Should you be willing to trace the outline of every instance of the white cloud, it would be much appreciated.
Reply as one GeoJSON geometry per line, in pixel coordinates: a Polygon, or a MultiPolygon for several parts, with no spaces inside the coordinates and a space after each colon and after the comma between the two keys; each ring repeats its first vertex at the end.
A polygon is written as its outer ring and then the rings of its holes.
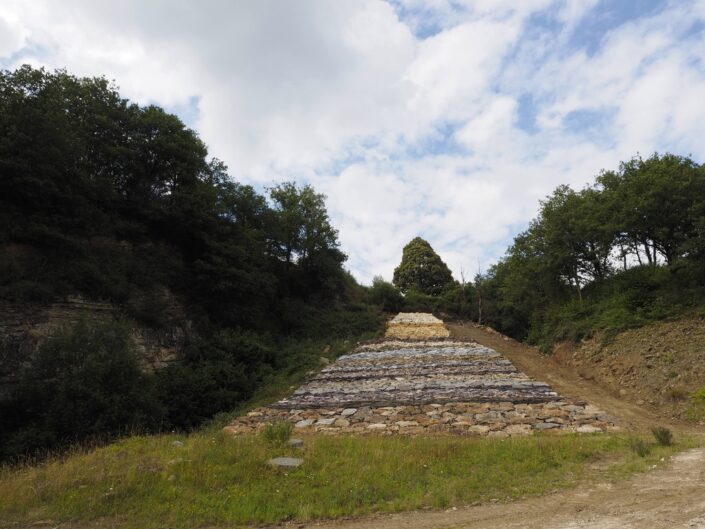
{"type": "Polygon", "coordinates": [[[212,0],[196,3],[70,0],[6,0],[0,7],[0,61],[66,68],[77,75],[104,75],[117,81],[124,95],[140,102],[182,107],[198,100],[196,127],[214,154],[224,159],[236,178],[260,184],[291,178],[309,181],[329,196],[328,205],[354,274],[366,282],[377,273],[389,278],[405,243],[417,234],[427,237],[459,277],[461,265],[469,276],[498,257],[509,238],[535,214],[539,201],[561,182],[581,187],[603,168],[610,168],[639,151],[645,154],[659,148],[704,159],[705,95],[705,0],[665,4],[652,15],[625,21],[596,34],[590,46],[574,37],[582,24],[607,19],[600,10],[613,6],[593,0],[396,0],[392,4],[376,0],[334,0],[231,2],[212,0]]]}

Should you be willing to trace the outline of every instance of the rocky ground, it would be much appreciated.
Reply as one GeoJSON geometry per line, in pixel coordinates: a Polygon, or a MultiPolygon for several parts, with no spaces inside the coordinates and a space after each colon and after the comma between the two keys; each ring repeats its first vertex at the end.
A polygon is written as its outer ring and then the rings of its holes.
{"type": "Polygon", "coordinates": [[[395,339],[396,334],[381,342],[362,345],[351,354],[343,356],[315,376],[289,396],[267,407],[256,409],[225,428],[231,434],[252,433],[265,424],[283,420],[292,422],[299,432],[400,434],[443,433],[466,435],[486,435],[503,437],[528,434],[538,430],[592,432],[616,429],[615,419],[582,400],[561,398],[548,384],[531,379],[495,350],[472,341],[429,340],[428,335],[435,332],[421,329],[429,324],[423,317],[406,324],[418,326],[422,341],[403,341],[395,339]]]}

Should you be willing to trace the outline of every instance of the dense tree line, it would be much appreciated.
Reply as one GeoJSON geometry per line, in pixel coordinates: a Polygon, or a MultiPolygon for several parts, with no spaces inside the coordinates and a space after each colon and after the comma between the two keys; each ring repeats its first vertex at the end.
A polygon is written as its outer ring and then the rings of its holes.
{"type": "MultiPolygon", "coordinates": [[[[0,447],[13,446],[3,454],[62,443],[62,439],[80,438],[81,432],[110,434],[133,425],[189,428],[249,397],[268,375],[291,366],[282,343],[293,338],[355,337],[380,325],[380,311],[364,303],[365,292],[342,267],[345,260],[321,196],[313,188],[284,182],[261,193],[232,179],[221,161],[210,159],[202,141],[176,117],[155,106],[140,106],[124,99],[105,78],[78,78],[63,71],[50,72],[26,67],[0,73],[0,301],[16,303],[49,302],[79,294],[90,299],[110,301],[120,307],[128,321],[159,328],[170,323],[170,307],[177,303],[194,326],[183,361],[158,374],[158,380],[146,384],[131,366],[130,346],[119,320],[98,332],[91,326],[66,330],[28,369],[13,402],[2,407],[0,447]],[[107,358],[121,358],[111,377],[123,376],[135,383],[94,385],[85,391],[94,401],[119,403],[77,415],[73,429],[60,429],[41,402],[52,392],[40,383],[47,355],[56,357],[51,383],[72,386],[71,373],[92,373],[102,381],[107,358]],[[122,406],[129,401],[148,405],[134,405],[135,421],[124,419],[122,406]],[[81,339],[90,340],[92,350],[76,349],[81,339]],[[103,423],[99,415],[116,417],[103,423]]],[[[81,398],[67,389],[64,402],[70,409],[81,398]]]]}
{"type": "Polygon", "coordinates": [[[539,344],[547,351],[558,339],[576,340],[600,330],[617,330],[638,325],[705,306],[705,167],[686,157],[655,154],[645,160],[638,156],[621,164],[617,170],[601,172],[592,184],[577,192],[563,184],[541,203],[540,212],[525,231],[517,235],[503,258],[485,273],[477,275],[472,282],[453,280],[447,267],[426,241],[417,237],[406,246],[392,283],[376,277],[371,289],[372,300],[387,310],[432,311],[444,317],[480,321],[516,338],[539,344]]]}
{"type": "Polygon", "coordinates": [[[510,335],[548,346],[557,339],[577,339],[599,328],[619,328],[638,324],[701,305],[705,300],[705,168],[687,157],[655,154],[646,159],[636,157],[621,164],[618,170],[600,172],[593,184],[579,191],[561,185],[541,205],[540,211],[527,230],[518,235],[502,260],[476,281],[476,288],[485,297],[487,321],[510,335]]]}

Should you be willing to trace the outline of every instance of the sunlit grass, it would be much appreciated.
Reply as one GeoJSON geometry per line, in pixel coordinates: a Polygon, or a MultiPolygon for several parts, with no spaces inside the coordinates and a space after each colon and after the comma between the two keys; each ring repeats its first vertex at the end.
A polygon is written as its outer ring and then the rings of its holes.
{"type": "Polygon", "coordinates": [[[225,526],[256,522],[273,522],[427,508],[435,509],[496,499],[503,501],[563,488],[597,475],[592,463],[604,458],[615,462],[610,468],[611,476],[638,472],[679,448],[655,446],[644,459],[632,453],[624,436],[541,436],[501,440],[440,437],[403,438],[355,437],[309,437],[303,450],[284,446],[275,447],[256,436],[232,438],[219,433],[202,432],[185,438],[170,435],[129,438],[106,447],[53,460],[36,467],[5,468],[0,475],[0,523],[48,519],[88,525],[109,518],[111,527],[197,527],[205,525],[225,526]],[[297,456],[306,459],[301,467],[285,471],[269,467],[265,461],[275,456],[297,456]],[[171,444],[181,438],[184,447],[171,444]]]}

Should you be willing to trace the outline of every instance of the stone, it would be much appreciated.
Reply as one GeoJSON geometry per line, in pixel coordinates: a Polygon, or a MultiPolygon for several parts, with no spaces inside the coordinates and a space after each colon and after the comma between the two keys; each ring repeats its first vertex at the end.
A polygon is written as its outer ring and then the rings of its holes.
{"type": "Polygon", "coordinates": [[[579,433],[602,433],[602,429],[598,427],[589,425],[583,425],[579,427],[575,430],[579,433]]]}
{"type": "Polygon", "coordinates": [[[319,426],[329,426],[333,425],[336,420],[335,418],[327,418],[325,419],[319,419],[316,421],[316,425],[319,426]]]}
{"type": "Polygon", "coordinates": [[[506,427],[503,431],[509,435],[512,436],[525,435],[529,435],[531,432],[531,426],[527,424],[514,424],[506,427]]]}
{"type": "Polygon", "coordinates": [[[292,447],[297,448],[301,448],[305,445],[303,439],[297,438],[293,438],[289,440],[287,444],[292,447]]]}
{"type": "Polygon", "coordinates": [[[339,418],[335,420],[334,425],[334,426],[338,427],[345,428],[350,426],[350,421],[349,421],[345,419],[339,418]]]}
{"type": "Polygon", "coordinates": [[[305,428],[310,426],[313,425],[314,421],[313,419],[305,419],[300,421],[299,421],[293,426],[296,428],[305,428]]]}
{"type": "Polygon", "coordinates": [[[534,429],[541,430],[545,430],[559,428],[560,424],[548,422],[540,422],[533,425],[534,429]]]}
{"type": "Polygon", "coordinates": [[[490,430],[489,426],[483,425],[473,425],[468,427],[467,432],[474,435],[483,435],[487,434],[490,430]]]}
{"type": "Polygon", "coordinates": [[[177,441],[174,441],[170,444],[174,447],[184,447],[185,445],[183,441],[175,440],[177,441]]]}
{"type": "Polygon", "coordinates": [[[387,428],[387,425],[383,423],[373,423],[367,425],[367,429],[370,430],[383,430],[387,428]]]}
{"type": "Polygon", "coordinates": [[[402,428],[410,427],[419,425],[418,422],[414,421],[399,421],[395,423],[396,425],[402,428]]]}
{"type": "Polygon", "coordinates": [[[275,467],[286,468],[295,468],[303,464],[304,460],[300,458],[284,457],[277,457],[267,461],[268,464],[275,467]]]}
{"type": "Polygon", "coordinates": [[[344,417],[348,417],[354,415],[357,411],[357,409],[355,408],[347,408],[342,410],[341,415],[344,417]]]}

